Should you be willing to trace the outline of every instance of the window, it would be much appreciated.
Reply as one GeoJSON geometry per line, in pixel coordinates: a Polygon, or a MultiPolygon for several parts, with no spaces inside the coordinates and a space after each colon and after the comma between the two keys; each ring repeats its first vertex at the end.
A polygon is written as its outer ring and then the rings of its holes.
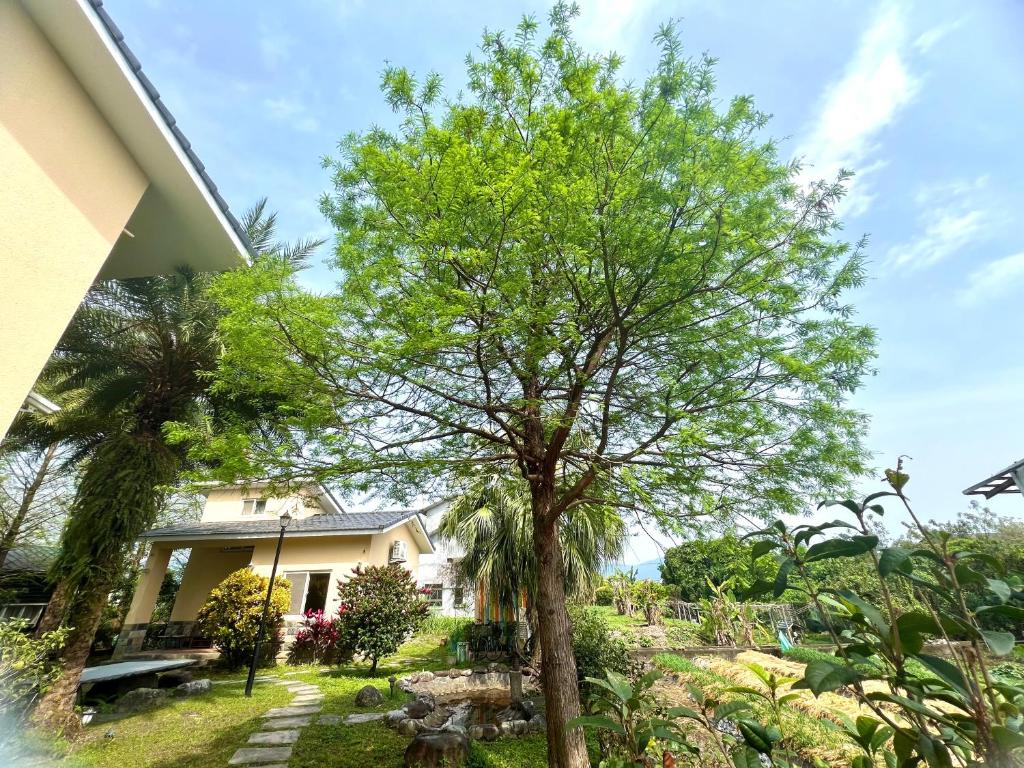
{"type": "Polygon", "coordinates": [[[244,499],[242,503],[243,504],[242,511],[242,515],[260,515],[265,513],[267,502],[265,499],[244,499]]]}
{"type": "Polygon", "coordinates": [[[428,605],[432,608],[441,608],[443,599],[443,585],[439,583],[424,584],[424,591],[426,595],[428,605]]]}
{"type": "Polygon", "coordinates": [[[453,604],[455,608],[463,608],[465,605],[465,591],[464,587],[460,585],[453,588],[453,604]]]}
{"type": "Polygon", "coordinates": [[[291,584],[291,604],[289,610],[289,615],[301,615],[308,611],[325,610],[330,578],[330,572],[288,572],[283,575],[291,584]]]}

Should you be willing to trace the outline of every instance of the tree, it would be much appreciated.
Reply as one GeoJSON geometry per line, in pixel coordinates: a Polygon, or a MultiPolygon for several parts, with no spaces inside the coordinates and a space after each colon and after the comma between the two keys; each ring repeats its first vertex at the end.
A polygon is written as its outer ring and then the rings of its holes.
{"type": "Polygon", "coordinates": [[[777,565],[768,559],[751,560],[752,544],[741,540],[731,531],[721,536],[708,539],[696,538],[666,551],[660,569],[663,582],[679,587],[679,598],[684,601],[695,602],[713,596],[708,580],[719,586],[731,578],[734,587],[740,591],[751,586],[759,579],[772,580],[777,570],[777,565]]]}
{"type": "Polygon", "coordinates": [[[530,487],[550,764],[576,768],[588,762],[582,732],[565,726],[579,711],[559,530],[562,517],[580,505],[607,506],[672,527],[689,516],[801,511],[808,495],[839,495],[862,465],[861,416],[844,405],[871,362],[874,333],[855,322],[843,294],[863,281],[861,249],[836,240],[834,208],[846,178],[798,187],[798,164],[781,162],[774,142],[760,140],[768,120],[745,96],[721,106],[713,93],[712,59],[687,60],[671,26],[656,37],[662,54],[655,72],[640,86],[622,82],[619,56],[590,56],[571,35],[572,8],[558,3],[551,13],[551,34],[541,40],[536,22],[525,19],[514,36],[485,33],[481,57],[468,60],[468,97],[441,98],[441,80],[433,74],[420,83],[404,69],[385,69],[383,95],[403,120],[397,132],[378,128],[343,141],[340,158],[327,161],[335,188],[321,204],[336,228],[339,287],[332,295],[311,295],[282,267],[229,276],[219,284],[218,296],[231,311],[221,326],[228,342],[217,385],[237,398],[278,397],[277,422],[262,430],[231,428],[196,450],[224,462],[223,476],[315,477],[400,499],[458,484],[472,470],[518,472],[530,487]]]}
{"type": "MultiPolygon", "coordinates": [[[[230,574],[212,591],[198,613],[196,621],[199,631],[211,640],[220,653],[222,663],[229,669],[238,669],[250,661],[254,652],[270,579],[254,573],[251,568],[245,567],[230,574]]],[[[282,642],[280,637],[283,618],[290,608],[290,583],[284,577],[276,576],[262,642],[261,663],[272,663],[282,642]]]]}
{"type": "Polygon", "coordinates": [[[429,608],[411,574],[399,565],[357,567],[349,579],[338,582],[338,594],[340,599],[339,618],[337,625],[340,656],[344,658],[358,652],[371,661],[370,674],[375,675],[379,658],[395,653],[408,636],[416,631],[428,615],[429,608]]]}
{"type": "MultiPolygon", "coordinates": [[[[130,562],[131,551],[139,535],[155,522],[169,486],[181,470],[184,451],[166,441],[163,427],[170,422],[193,423],[206,428],[226,409],[238,415],[243,407],[210,396],[207,374],[214,371],[222,346],[216,323],[221,311],[208,294],[210,277],[182,268],[169,275],[102,282],[89,291],[42,374],[42,380],[62,408],[53,415],[23,419],[16,427],[17,438],[38,446],[63,445],[73,462],[82,461],[84,466],[61,542],[61,550],[52,572],[57,586],[40,628],[44,631],[64,621],[71,627],[63,656],[64,674],[42,699],[35,715],[39,722],[72,731],[79,727],[72,710],[80,679],[108,599],[130,562]]],[[[266,221],[261,202],[258,213],[246,219],[273,251],[256,261],[295,266],[318,242],[308,242],[286,252],[259,223],[266,221]]]]}
{"type": "Polygon", "coordinates": [[[73,477],[61,468],[57,445],[50,445],[40,451],[9,449],[0,458],[0,568],[4,564],[8,553],[21,543],[56,540],[73,494],[73,477]]]}
{"type": "MultiPolygon", "coordinates": [[[[536,612],[538,572],[534,543],[529,487],[521,476],[481,474],[471,480],[463,492],[453,502],[443,517],[439,531],[441,535],[460,544],[466,554],[456,564],[458,574],[467,581],[484,583],[491,596],[505,605],[518,606],[522,595],[526,595],[527,613],[532,635],[537,628],[536,612]]],[[[578,598],[589,595],[600,581],[603,565],[621,556],[627,532],[621,517],[606,506],[579,505],[568,511],[559,526],[566,594],[578,598]]]]}

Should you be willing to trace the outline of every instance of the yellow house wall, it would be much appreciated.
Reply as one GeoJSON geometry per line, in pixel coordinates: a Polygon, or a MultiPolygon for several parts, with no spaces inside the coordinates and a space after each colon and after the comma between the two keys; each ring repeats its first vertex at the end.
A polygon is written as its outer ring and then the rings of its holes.
{"type": "Polygon", "coordinates": [[[137,584],[132,601],[124,621],[124,625],[145,624],[149,622],[173,549],[166,546],[154,545],[151,549],[137,584]]]}
{"type": "Polygon", "coordinates": [[[223,543],[216,546],[201,547],[197,546],[193,547],[187,564],[182,576],[182,581],[170,617],[171,622],[194,620],[212,590],[231,573],[248,565],[253,552],[246,550],[225,552],[223,543]]]}
{"type": "MultiPolygon", "coordinates": [[[[266,513],[262,515],[242,515],[242,503],[245,498],[265,498],[261,489],[219,488],[208,492],[201,519],[205,522],[236,520],[277,519],[288,499],[277,497],[267,497],[266,513]]],[[[292,511],[293,516],[299,517],[320,511],[314,499],[304,498],[302,512],[297,515],[292,511]]]]}
{"type": "Polygon", "coordinates": [[[95,278],[147,187],[148,180],[66,66],[19,4],[6,0],[0,3],[0,235],[0,355],[4,368],[0,381],[0,437],[6,431],[87,290],[95,278]]]}

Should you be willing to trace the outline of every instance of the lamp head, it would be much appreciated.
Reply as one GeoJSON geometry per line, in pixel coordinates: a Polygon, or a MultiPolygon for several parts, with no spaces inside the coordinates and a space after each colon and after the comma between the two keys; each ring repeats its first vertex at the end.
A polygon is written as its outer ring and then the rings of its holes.
{"type": "Polygon", "coordinates": [[[289,511],[286,510],[279,518],[281,527],[286,528],[289,526],[293,519],[289,511]]]}

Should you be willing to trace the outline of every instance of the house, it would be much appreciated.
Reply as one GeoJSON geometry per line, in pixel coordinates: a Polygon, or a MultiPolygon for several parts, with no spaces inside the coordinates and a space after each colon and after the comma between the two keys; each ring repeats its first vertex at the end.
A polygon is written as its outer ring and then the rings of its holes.
{"type": "Polygon", "coordinates": [[[192,638],[193,624],[210,591],[234,570],[249,567],[266,578],[270,575],[280,530],[280,516],[287,510],[293,519],[285,532],[277,573],[291,582],[291,608],[285,619],[291,634],[306,611],[322,609],[331,614],[339,608],[335,585],[357,566],[399,563],[415,575],[422,556],[434,554],[434,547],[417,510],[347,512],[326,488],[318,485],[303,486],[283,496],[274,496],[263,483],[209,487],[200,522],[152,529],[142,537],[152,545],[117,643],[116,657],[141,649],[170,558],[176,550],[190,550],[164,636],[175,641],[192,638]]]}
{"type": "Polygon", "coordinates": [[[3,0],[0,4],[0,208],[0,339],[4,368],[0,381],[0,439],[20,410],[44,410],[53,405],[31,393],[35,381],[90,286],[98,279],[157,275],[186,264],[199,271],[221,271],[245,264],[250,247],[242,230],[120,32],[98,0],[3,0]]]}
{"type": "Polygon", "coordinates": [[[464,553],[459,543],[440,537],[439,530],[442,519],[450,505],[451,499],[445,499],[419,510],[434,548],[434,554],[421,555],[417,577],[418,584],[425,589],[433,612],[440,615],[462,617],[476,617],[477,591],[474,585],[465,583],[457,577],[454,566],[464,553]]]}
{"type": "Polygon", "coordinates": [[[0,621],[12,619],[27,620],[32,628],[37,625],[50,598],[52,586],[47,577],[47,573],[57,554],[56,548],[42,544],[26,544],[10,549],[0,567],[0,621]]]}

